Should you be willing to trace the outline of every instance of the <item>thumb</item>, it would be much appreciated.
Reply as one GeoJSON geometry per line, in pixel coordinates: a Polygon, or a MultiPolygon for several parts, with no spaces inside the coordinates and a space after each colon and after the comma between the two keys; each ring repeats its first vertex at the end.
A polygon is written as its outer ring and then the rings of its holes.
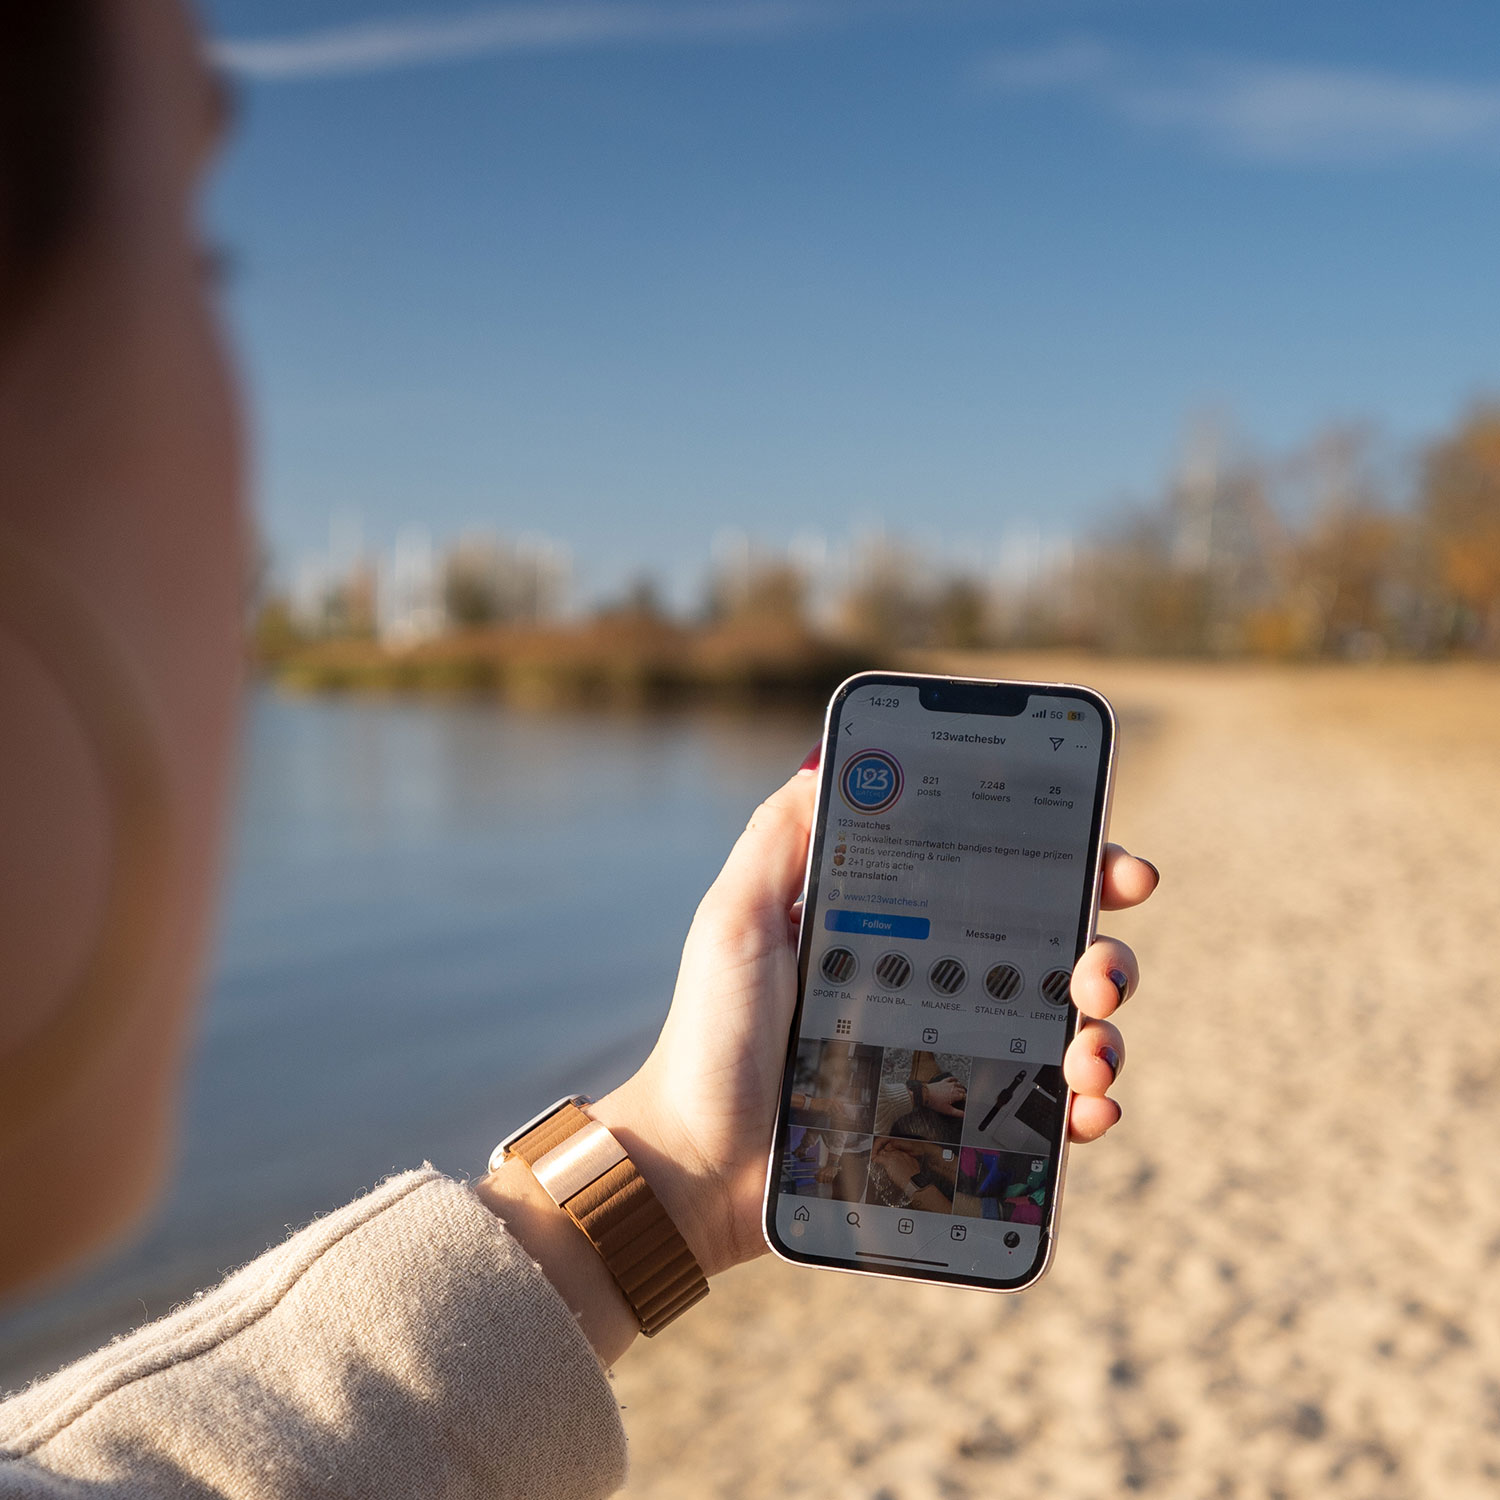
{"type": "Polygon", "coordinates": [[[783,917],[802,889],[818,777],[814,771],[801,770],[757,807],[710,890],[711,898],[732,900],[738,906],[758,909],[772,906],[783,917]]]}

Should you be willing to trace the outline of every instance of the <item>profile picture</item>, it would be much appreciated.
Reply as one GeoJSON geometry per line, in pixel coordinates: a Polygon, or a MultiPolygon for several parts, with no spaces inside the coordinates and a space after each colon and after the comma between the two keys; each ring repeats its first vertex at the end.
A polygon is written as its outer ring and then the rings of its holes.
{"type": "Polygon", "coordinates": [[[870,748],[855,752],[845,763],[839,776],[839,788],[844,801],[854,811],[868,815],[875,815],[889,810],[900,798],[904,781],[902,768],[894,756],[883,750],[870,748]]]}

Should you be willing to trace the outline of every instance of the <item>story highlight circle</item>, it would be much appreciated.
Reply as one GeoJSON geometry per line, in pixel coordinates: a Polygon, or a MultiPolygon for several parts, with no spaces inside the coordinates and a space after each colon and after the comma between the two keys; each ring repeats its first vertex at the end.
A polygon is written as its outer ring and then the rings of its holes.
{"type": "Polygon", "coordinates": [[[1060,1008],[1070,1004],[1071,969],[1057,968],[1046,973],[1040,981],[1039,990],[1041,996],[1047,1003],[1060,1008]]]}
{"type": "Polygon", "coordinates": [[[844,801],[854,811],[867,815],[874,815],[887,811],[900,797],[905,781],[900,763],[889,753],[879,749],[870,748],[856,752],[844,763],[839,780],[840,791],[844,801]]]}

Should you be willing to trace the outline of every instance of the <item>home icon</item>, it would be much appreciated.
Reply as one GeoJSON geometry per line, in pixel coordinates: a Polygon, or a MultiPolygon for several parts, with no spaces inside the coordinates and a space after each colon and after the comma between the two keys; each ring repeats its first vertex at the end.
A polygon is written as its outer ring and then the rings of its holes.
{"type": "Polygon", "coordinates": [[[808,1221],[810,1217],[809,1211],[806,1206],[800,1206],[794,1211],[793,1218],[796,1221],[808,1221]]]}

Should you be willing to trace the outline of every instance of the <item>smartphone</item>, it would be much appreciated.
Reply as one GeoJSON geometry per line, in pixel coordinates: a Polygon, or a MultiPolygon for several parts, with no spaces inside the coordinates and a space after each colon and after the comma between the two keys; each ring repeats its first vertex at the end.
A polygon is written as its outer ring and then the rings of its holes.
{"type": "Polygon", "coordinates": [[[868,672],[842,683],[828,708],[799,942],[799,987],[767,1180],[764,1231],[773,1252],[799,1264],[1003,1291],[1023,1290],[1043,1276],[1054,1250],[1067,1145],[1068,1095],[1060,1064],[1080,1021],[1068,995],[1072,967],[1094,936],[1116,735],[1113,709],[1099,693],[1078,685],[868,672]]]}

